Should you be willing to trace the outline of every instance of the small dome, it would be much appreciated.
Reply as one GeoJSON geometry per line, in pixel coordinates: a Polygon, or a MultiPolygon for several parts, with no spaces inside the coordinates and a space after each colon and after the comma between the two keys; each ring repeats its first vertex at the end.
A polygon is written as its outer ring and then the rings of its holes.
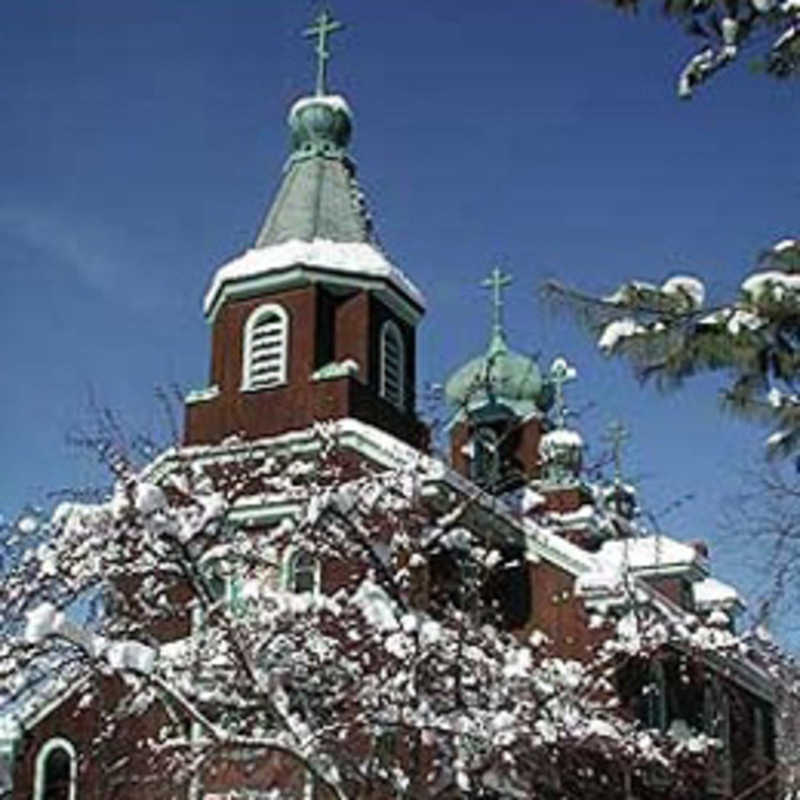
{"type": "Polygon", "coordinates": [[[446,382],[445,395],[449,404],[455,408],[468,412],[489,407],[507,408],[521,417],[538,410],[545,411],[552,405],[553,396],[552,386],[543,379],[536,361],[528,356],[509,350],[502,333],[496,333],[486,354],[473,359],[455,372],[446,382]]]}
{"type": "Polygon", "coordinates": [[[576,479],[581,469],[583,454],[583,441],[580,435],[575,431],[564,428],[557,428],[543,435],[539,444],[539,452],[542,459],[545,478],[552,481],[560,482],[576,479]]]}
{"type": "Polygon", "coordinates": [[[288,120],[291,132],[291,144],[294,157],[317,155],[339,155],[347,146],[350,140],[352,129],[352,113],[345,99],[338,95],[322,95],[300,98],[290,109],[288,120]]]}

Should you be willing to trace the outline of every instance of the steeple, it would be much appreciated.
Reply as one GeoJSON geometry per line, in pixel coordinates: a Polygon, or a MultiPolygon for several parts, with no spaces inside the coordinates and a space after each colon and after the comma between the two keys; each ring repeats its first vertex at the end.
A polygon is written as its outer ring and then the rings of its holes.
{"type": "Polygon", "coordinates": [[[456,421],[475,413],[523,417],[539,410],[546,410],[552,401],[552,391],[550,385],[543,381],[538,365],[534,359],[509,349],[503,322],[503,290],[511,284],[511,277],[495,267],[481,285],[491,290],[491,322],[489,344],[485,354],[472,359],[454,373],[447,381],[445,387],[446,399],[454,409],[456,421]]]}
{"type": "Polygon", "coordinates": [[[445,397],[453,412],[451,426],[451,459],[455,467],[489,490],[498,493],[520,484],[537,468],[538,444],[541,433],[541,418],[552,402],[552,385],[543,379],[536,360],[509,348],[503,320],[503,292],[511,283],[511,277],[495,267],[481,285],[491,291],[491,322],[488,348],[484,354],[472,359],[452,374],[445,384],[445,397]]]}
{"type": "Polygon", "coordinates": [[[294,239],[309,241],[316,239],[339,242],[377,243],[373,235],[372,220],[367,210],[363,192],[357,182],[355,165],[347,151],[353,128],[353,114],[345,98],[327,92],[327,65],[331,55],[327,48],[328,36],[344,28],[325,8],[303,35],[316,40],[317,74],[315,94],[301,98],[292,105],[288,115],[290,134],[290,153],[279,190],[256,239],[255,248],[264,248],[294,239]]]}
{"type": "Polygon", "coordinates": [[[356,179],[356,167],[347,152],[353,125],[352,113],[346,101],[337,95],[303,97],[293,105],[289,113],[291,152],[286,165],[283,179],[274,201],[256,238],[255,248],[264,248],[294,239],[305,241],[320,239],[336,242],[357,242],[378,246],[373,231],[372,219],[367,209],[363,192],[356,179]]]}
{"type": "Polygon", "coordinates": [[[424,311],[425,299],[413,283],[393,264],[378,243],[348,149],[353,129],[353,114],[345,98],[328,92],[329,36],[344,27],[325,10],[303,34],[313,40],[317,63],[315,91],[293,102],[288,115],[290,147],[280,184],[252,246],[217,270],[205,296],[204,310],[213,327],[210,388],[188,396],[186,442],[207,444],[233,434],[248,438],[273,435],[309,426],[318,420],[354,416],[416,443],[424,437],[415,416],[415,329],[424,311]]]}
{"type": "Polygon", "coordinates": [[[326,277],[339,283],[367,285],[382,290],[382,296],[402,317],[416,325],[424,310],[425,303],[421,292],[389,259],[377,239],[364,194],[356,179],[355,164],[347,151],[353,128],[353,114],[345,98],[340,95],[327,93],[328,36],[344,27],[325,10],[303,34],[316,37],[317,73],[316,92],[302,97],[291,106],[288,116],[290,150],[280,185],[251,249],[218,270],[205,297],[205,312],[212,320],[226,297],[243,292],[252,293],[249,279],[257,275],[277,274],[301,265],[305,268],[302,279],[323,269],[326,277]]]}

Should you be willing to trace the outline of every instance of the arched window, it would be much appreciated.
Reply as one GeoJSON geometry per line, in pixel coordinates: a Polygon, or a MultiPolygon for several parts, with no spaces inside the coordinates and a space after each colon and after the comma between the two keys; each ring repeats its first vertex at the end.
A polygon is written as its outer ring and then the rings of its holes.
{"type": "Polygon", "coordinates": [[[501,475],[501,439],[496,430],[487,425],[481,425],[473,433],[472,444],[471,477],[476,484],[491,491],[498,491],[501,475]]]}
{"type": "Polygon", "coordinates": [[[299,549],[288,552],[284,566],[284,585],[287,590],[297,593],[317,591],[319,587],[320,571],[319,563],[311,554],[304,550],[299,549]]]}
{"type": "Polygon", "coordinates": [[[268,304],[257,307],[250,315],[245,325],[243,344],[243,390],[254,390],[282,384],[286,382],[287,374],[288,345],[288,315],[284,308],[277,304],[268,304]]]}
{"type": "Polygon", "coordinates": [[[398,326],[393,321],[388,321],[382,326],[380,340],[380,395],[397,407],[402,409],[405,401],[405,356],[403,340],[398,326]]]}
{"type": "Polygon", "coordinates": [[[37,755],[35,769],[34,800],[76,800],[77,764],[75,748],[69,740],[60,737],[48,740],[42,747],[37,755]]]}

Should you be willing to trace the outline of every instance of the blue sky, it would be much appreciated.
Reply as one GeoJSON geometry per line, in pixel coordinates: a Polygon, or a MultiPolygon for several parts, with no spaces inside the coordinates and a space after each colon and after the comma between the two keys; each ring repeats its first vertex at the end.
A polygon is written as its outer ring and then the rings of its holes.
{"type": "MultiPolygon", "coordinates": [[[[721,510],[744,485],[742,467],[758,459],[762,431],[718,414],[715,380],[702,379],[672,397],[639,388],[624,366],[602,360],[572,320],[556,316],[538,301],[537,289],[548,276],[591,290],[608,290],[626,277],[660,280],[677,271],[706,276],[713,296],[732,291],[762,246],[797,232],[800,123],[797,83],[778,84],[751,74],[743,64],[721,75],[688,104],[675,99],[675,75],[692,45],[654,12],[634,18],[614,13],[595,0],[507,0],[500,8],[475,0],[420,2],[338,0],[333,11],[349,26],[334,38],[330,86],[347,96],[356,114],[353,150],[385,247],[428,296],[429,312],[420,332],[420,383],[437,382],[485,345],[488,328],[487,300],[478,283],[499,258],[516,277],[506,313],[513,346],[550,360],[563,352],[581,373],[569,392],[595,456],[603,451],[600,434],[611,419],[621,419],[632,432],[624,463],[648,507],[657,513],[690,492],[695,498],[661,520],[665,528],[683,537],[707,539],[721,576],[757,587],[748,548],[720,528],[721,510]]],[[[310,47],[298,36],[316,8],[303,1],[138,0],[137,4],[89,0],[30,0],[5,9],[0,45],[0,264],[0,342],[4,376],[0,420],[0,512],[10,519],[26,504],[44,502],[50,492],[103,480],[90,458],[66,445],[67,432],[91,423],[90,401],[113,410],[133,429],[166,436],[156,386],[203,387],[208,369],[208,337],[200,300],[215,267],[250,245],[279,178],[286,151],[285,114],[289,103],[314,85],[310,47]]]]}

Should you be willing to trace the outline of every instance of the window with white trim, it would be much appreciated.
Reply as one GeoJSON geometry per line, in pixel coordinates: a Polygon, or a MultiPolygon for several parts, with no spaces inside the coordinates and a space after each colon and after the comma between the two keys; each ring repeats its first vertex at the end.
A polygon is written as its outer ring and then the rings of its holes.
{"type": "Polygon", "coordinates": [[[307,550],[297,549],[289,552],[285,558],[284,567],[284,586],[289,591],[297,593],[318,591],[320,582],[320,564],[307,550]]]}
{"type": "Polygon", "coordinates": [[[77,761],[75,748],[69,740],[61,737],[57,737],[47,741],[38,752],[35,764],[34,800],[75,800],[76,796],[77,776],[77,761]]]}
{"type": "Polygon", "coordinates": [[[403,409],[405,396],[405,351],[403,339],[399,328],[393,321],[389,320],[383,324],[380,337],[380,395],[398,408],[403,409]]]}
{"type": "Polygon", "coordinates": [[[251,313],[245,325],[243,341],[243,371],[242,390],[254,390],[279,385],[286,382],[288,353],[288,314],[282,306],[273,303],[260,306],[251,313]]]}

